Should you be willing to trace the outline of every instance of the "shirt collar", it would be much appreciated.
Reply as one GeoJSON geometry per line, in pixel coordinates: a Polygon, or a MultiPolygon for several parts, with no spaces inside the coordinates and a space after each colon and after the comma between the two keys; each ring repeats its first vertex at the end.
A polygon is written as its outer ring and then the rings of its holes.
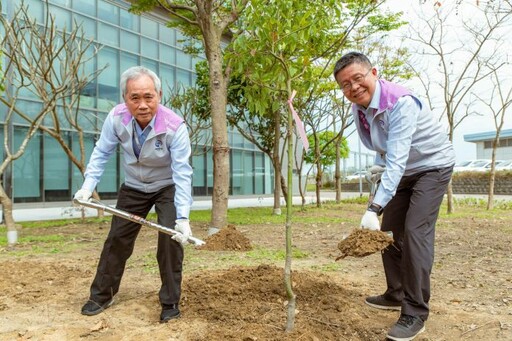
{"type": "Polygon", "coordinates": [[[379,103],[381,94],[381,87],[380,83],[377,79],[374,93],[370,102],[370,103],[367,108],[365,108],[361,105],[357,105],[357,109],[362,111],[366,114],[372,113],[372,114],[377,112],[379,107],[379,103]]]}
{"type": "MultiPolygon", "coordinates": [[[[136,120],[132,116],[132,123],[135,128],[135,130],[139,136],[140,135],[144,132],[143,131],[142,129],[136,120]]],[[[156,117],[156,114],[151,120],[144,130],[150,128],[148,129],[153,129],[156,117]]]]}

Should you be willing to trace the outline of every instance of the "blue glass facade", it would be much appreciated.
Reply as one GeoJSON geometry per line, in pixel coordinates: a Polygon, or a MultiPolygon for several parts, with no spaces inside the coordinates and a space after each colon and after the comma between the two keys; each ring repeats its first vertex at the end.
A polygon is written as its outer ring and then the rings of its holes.
{"type": "MultiPolygon", "coordinates": [[[[124,1],[88,0],[49,0],[50,13],[55,17],[57,28],[70,30],[76,23],[82,26],[86,37],[91,39],[101,48],[86,65],[86,74],[106,66],[105,70],[81,94],[80,107],[83,112],[81,127],[88,133],[84,140],[87,158],[91,154],[97,134],[108,111],[122,100],[118,86],[120,75],[127,68],[136,65],[143,65],[155,71],[162,78],[163,98],[169,98],[171,87],[178,85],[191,86],[195,80],[195,64],[202,58],[186,54],[183,50],[184,37],[179,30],[166,27],[166,19],[152,14],[139,16],[128,13],[129,3],[124,1]]],[[[83,181],[80,171],[72,164],[60,145],[51,137],[41,131],[31,139],[22,157],[13,162],[12,169],[4,174],[4,185],[15,202],[68,201],[83,181]]],[[[231,160],[231,195],[272,194],[273,183],[270,160],[234,130],[230,130],[231,160]]],[[[213,185],[212,156],[209,146],[195,146],[194,150],[203,150],[202,154],[194,154],[191,161],[194,168],[193,188],[195,197],[211,195],[213,185]]],[[[103,198],[114,198],[124,177],[119,160],[120,155],[116,155],[109,162],[97,189],[103,198]]],[[[16,107],[28,114],[37,112],[41,102],[27,91],[20,94],[16,107]]],[[[30,15],[41,23],[45,20],[45,5],[43,0],[24,0],[24,4],[28,6],[30,15]]],[[[14,150],[21,142],[27,129],[20,119],[12,125],[14,150]]],[[[2,0],[2,15],[9,17],[22,2],[21,0],[2,0]]],[[[68,144],[78,156],[78,135],[70,128],[65,137],[68,144]]],[[[4,125],[6,108],[0,105],[0,127],[4,125]]],[[[0,137],[3,141],[3,129],[0,129],[0,137]]]]}

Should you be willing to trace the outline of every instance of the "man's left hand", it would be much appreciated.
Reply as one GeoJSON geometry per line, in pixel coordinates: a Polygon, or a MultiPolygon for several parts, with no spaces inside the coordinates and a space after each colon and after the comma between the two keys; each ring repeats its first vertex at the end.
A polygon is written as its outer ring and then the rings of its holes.
{"type": "Polygon", "coordinates": [[[192,236],[192,233],[188,219],[179,219],[175,221],[176,224],[174,229],[182,235],[175,234],[177,235],[172,236],[172,239],[184,245],[188,243],[188,238],[192,236]]]}

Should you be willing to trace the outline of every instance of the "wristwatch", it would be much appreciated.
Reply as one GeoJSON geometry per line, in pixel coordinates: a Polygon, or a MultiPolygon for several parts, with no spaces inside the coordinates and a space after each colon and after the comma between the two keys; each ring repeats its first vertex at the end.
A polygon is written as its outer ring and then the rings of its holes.
{"type": "Polygon", "coordinates": [[[384,209],[379,205],[374,203],[372,203],[368,206],[368,210],[372,212],[375,212],[379,217],[382,214],[384,209]]]}

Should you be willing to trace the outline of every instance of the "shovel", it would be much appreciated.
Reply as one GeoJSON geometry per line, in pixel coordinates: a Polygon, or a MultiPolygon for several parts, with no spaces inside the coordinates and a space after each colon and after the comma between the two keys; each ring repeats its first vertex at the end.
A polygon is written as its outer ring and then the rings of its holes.
{"type": "MultiPolygon", "coordinates": [[[[175,230],[150,221],[143,218],[139,216],[132,214],[126,212],[103,203],[92,198],[86,201],[77,199],[73,199],[73,203],[83,206],[105,211],[114,215],[128,220],[134,222],[138,223],[144,226],[152,228],[169,235],[173,236],[177,235],[181,235],[181,233],[175,230]]],[[[187,241],[191,243],[198,246],[206,244],[203,240],[190,236],[187,241]]]]}

